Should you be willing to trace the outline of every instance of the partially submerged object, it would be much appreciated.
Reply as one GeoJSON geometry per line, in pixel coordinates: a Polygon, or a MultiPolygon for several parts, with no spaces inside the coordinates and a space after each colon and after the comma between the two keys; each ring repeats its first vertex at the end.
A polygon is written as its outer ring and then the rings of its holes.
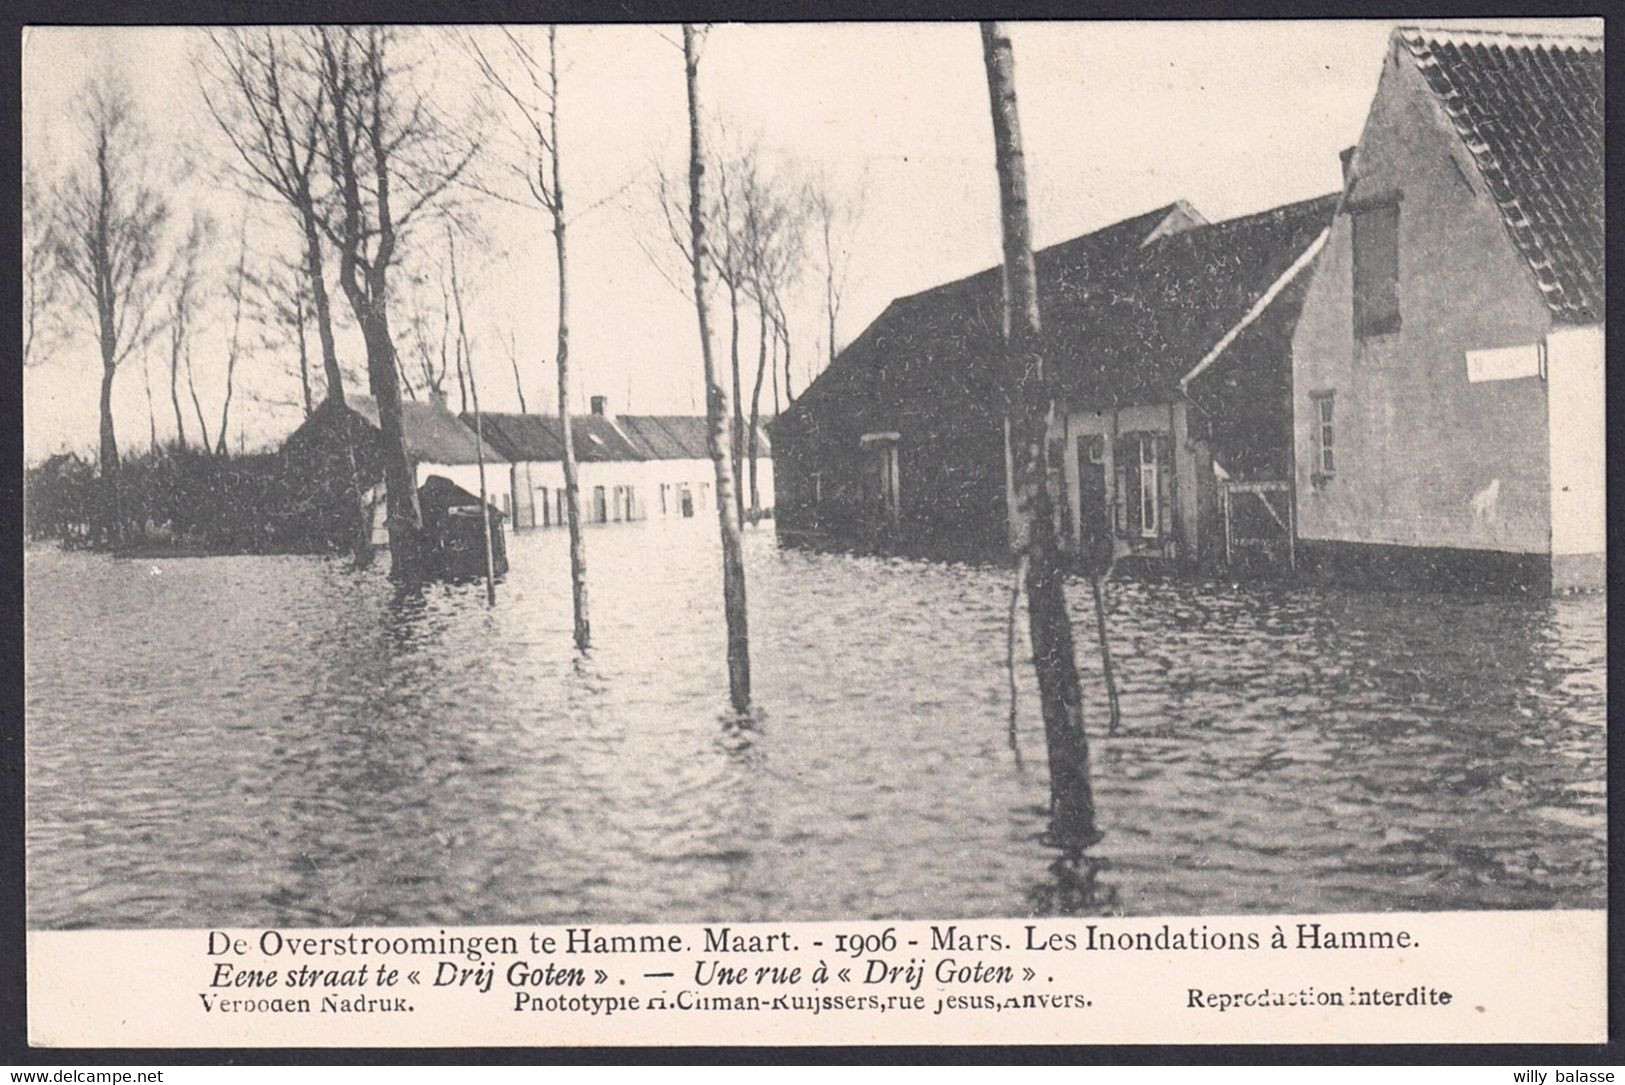
{"type": "MultiPolygon", "coordinates": [[[[480,515],[482,503],[479,498],[441,475],[430,475],[418,490],[427,552],[432,574],[447,579],[477,578],[485,575],[485,543],[480,515]]],[[[490,523],[493,575],[503,576],[508,570],[503,524],[505,517],[500,510],[487,503],[483,506],[490,523]]]]}

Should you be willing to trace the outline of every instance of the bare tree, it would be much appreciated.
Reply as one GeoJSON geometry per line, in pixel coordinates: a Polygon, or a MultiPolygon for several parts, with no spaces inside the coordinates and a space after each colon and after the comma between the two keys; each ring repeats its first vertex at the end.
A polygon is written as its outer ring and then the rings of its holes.
{"type": "Polygon", "coordinates": [[[744,472],[744,422],[742,378],[740,356],[740,296],[750,289],[750,270],[745,235],[742,186],[743,155],[717,161],[717,179],[715,187],[715,208],[710,217],[717,227],[716,240],[708,255],[728,294],[730,323],[730,355],[732,382],[732,429],[731,440],[737,517],[742,526],[745,520],[745,498],[743,488],[737,484],[744,472]]]}
{"type": "Polygon", "coordinates": [[[783,299],[799,276],[802,257],[803,218],[802,193],[784,177],[769,178],[759,149],[741,160],[740,189],[743,206],[742,237],[751,295],[758,314],[759,351],[750,409],[750,427],[747,439],[750,507],[753,519],[760,515],[758,471],[761,398],[767,370],[770,336],[775,359],[781,342],[789,354],[789,327],[783,299]]]}
{"type": "Polygon", "coordinates": [[[809,184],[806,197],[810,216],[815,224],[823,255],[823,262],[828,362],[834,362],[839,350],[837,323],[850,264],[849,235],[862,215],[862,203],[842,198],[830,177],[824,176],[809,184]]]}
{"type": "MultiPolygon", "coordinates": [[[[200,307],[203,293],[201,261],[204,248],[213,241],[213,223],[206,215],[194,212],[183,240],[177,249],[166,277],[173,290],[167,320],[170,342],[170,395],[174,413],[179,447],[185,448],[187,444],[185,418],[180,404],[179,389],[180,371],[184,360],[190,377],[190,335],[194,315],[200,307]]],[[[201,413],[193,387],[192,398],[201,423],[201,413]]],[[[207,433],[202,433],[203,448],[208,449],[207,433]]]]}
{"type": "Polygon", "coordinates": [[[524,414],[528,413],[519,363],[516,336],[511,327],[503,341],[507,357],[511,366],[520,413],[524,414]]]}
{"type": "Polygon", "coordinates": [[[207,423],[197,390],[195,378],[195,370],[192,357],[191,340],[189,336],[185,339],[182,347],[186,369],[188,389],[200,434],[200,448],[206,455],[212,448],[207,423]]]}
{"type": "Polygon", "coordinates": [[[216,455],[223,456],[227,454],[227,435],[237,367],[241,351],[241,336],[245,299],[247,291],[247,264],[248,256],[246,214],[240,228],[238,260],[231,281],[227,286],[227,295],[231,301],[233,310],[230,334],[226,346],[225,383],[219,427],[217,433],[216,455]]]}
{"type": "Polygon", "coordinates": [[[118,451],[111,401],[114,378],[122,361],[144,346],[154,329],[150,317],[157,291],[156,258],[169,210],[153,179],[153,169],[127,88],[104,76],[89,85],[79,114],[87,137],[86,154],[71,167],[55,205],[50,242],[58,264],[93,315],[102,368],[99,439],[101,489],[95,528],[102,544],[119,545],[123,537],[118,451]]]}
{"type": "Polygon", "coordinates": [[[25,171],[22,182],[23,308],[23,363],[25,367],[38,364],[42,360],[41,353],[48,349],[57,329],[56,320],[60,281],[59,266],[52,245],[52,209],[36,177],[25,171]]]}
{"type": "Polygon", "coordinates": [[[691,241],[689,251],[707,397],[708,445],[714,468],[723,565],[723,584],[730,696],[735,711],[744,712],[749,708],[751,689],[745,570],[740,527],[734,508],[735,480],[729,425],[730,402],[727,388],[717,380],[712,348],[708,299],[708,281],[711,264],[705,214],[705,182],[706,156],[699,91],[700,33],[693,24],[684,23],[682,29],[689,121],[689,218],[691,241]]]}
{"type": "Polygon", "coordinates": [[[141,352],[142,373],[149,418],[149,451],[155,452],[158,448],[158,438],[150,372],[150,357],[146,349],[141,352]]]}
{"type": "Polygon", "coordinates": [[[570,340],[567,233],[569,220],[562,181],[559,134],[560,86],[556,26],[548,26],[546,63],[513,31],[504,27],[506,57],[493,57],[470,38],[470,50],[486,82],[503,96],[521,130],[521,152],[509,166],[523,179],[532,200],[550,215],[552,226],[557,284],[557,336],[556,347],[558,408],[563,446],[562,459],[568,523],[575,644],[583,650],[590,645],[589,599],[570,393],[570,340]]]}
{"type": "MultiPolygon", "coordinates": [[[[439,263],[432,272],[438,283],[443,305],[437,333],[430,328],[428,318],[430,307],[423,296],[430,273],[426,271],[404,277],[412,289],[397,291],[397,297],[404,302],[406,310],[404,338],[409,341],[417,358],[416,374],[430,399],[442,399],[447,376],[455,369],[461,393],[461,410],[467,410],[467,387],[463,371],[461,355],[452,339],[451,294],[446,285],[446,267],[439,263]]],[[[412,385],[403,361],[402,374],[403,390],[412,395],[412,385]]],[[[448,243],[450,236],[450,225],[448,221],[448,243]]]]}
{"type": "Polygon", "coordinates": [[[447,246],[451,289],[456,311],[457,331],[457,353],[460,374],[466,369],[468,389],[471,395],[475,420],[476,452],[478,474],[479,504],[482,521],[487,597],[488,606],[494,606],[496,601],[494,582],[494,553],[491,526],[491,511],[488,506],[482,418],[458,271],[454,230],[447,221],[447,246]]]}
{"type": "Polygon", "coordinates": [[[344,382],[336,351],[333,316],[326,282],[320,223],[320,123],[324,108],[324,89],[287,29],[264,27],[210,31],[210,55],[199,74],[204,100],[216,122],[237,153],[243,172],[285,202],[295,219],[303,245],[304,259],[326,381],[325,397],[343,404],[344,382]]]}
{"type": "Polygon", "coordinates": [[[1016,101],[1013,52],[1008,33],[1000,23],[983,22],[981,34],[990,99],[1000,197],[1005,293],[1005,353],[1001,375],[1008,404],[1008,436],[1014,467],[1015,509],[1020,535],[1018,577],[1024,579],[1028,604],[1029,630],[1047,743],[1051,783],[1051,841],[1072,858],[1099,840],[1071,622],[1067,610],[1052,502],[1049,492],[1049,434],[1054,426],[1055,394],[1043,363],[1041,326],[1031,234],[1025,166],[1016,101]]]}
{"type": "Polygon", "coordinates": [[[414,82],[414,67],[400,56],[398,30],[384,26],[317,27],[309,32],[307,52],[318,73],[322,105],[318,126],[324,159],[330,173],[336,207],[321,225],[340,256],[339,281],[359,324],[367,353],[369,388],[378,404],[392,574],[412,582],[426,576],[415,482],[402,431],[401,368],[390,326],[389,275],[400,245],[418,214],[440,201],[465,170],[481,145],[478,132],[453,132],[414,82]]]}
{"type": "Polygon", "coordinates": [[[292,403],[300,407],[306,418],[313,414],[317,403],[325,394],[318,396],[316,391],[320,378],[312,369],[308,329],[311,317],[311,304],[309,282],[302,260],[296,265],[273,259],[259,270],[244,269],[250,320],[261,329],[258,349],[278,358],[291,348],[295,352],[291,376],[298,381],[299,395],[297,401],[281,401],[249,393],[257,402],[292,403]]]}

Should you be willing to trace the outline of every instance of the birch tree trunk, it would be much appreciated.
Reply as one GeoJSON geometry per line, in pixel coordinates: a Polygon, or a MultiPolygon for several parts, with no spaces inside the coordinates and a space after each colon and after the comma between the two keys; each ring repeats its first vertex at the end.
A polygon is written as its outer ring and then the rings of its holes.
{"type": "Polygon", "coordinates": [[[983,22],[981,32],[990,99],[1000,197],[1005,289],[1005,355],[1002,374],[1008,403],[1016,517],[1024,561],[1030,635],[1048,751],[1051,782],[1051,842],[1073,856],[1100,840],[1095,813],[1072,630],[1064,593],[1048,480],[1048,436],[1054,412],[1054,398],[1043,368],[1040,316],[1030,229],[1027,187],[1013,75],[1013,51],[1007,31],[1000,23],[983,22]]]}
{"type": "Polygon", "coordinates": [[[187,446],[185,423],[178,392],[180,363],[185,334],[185,315],[178,311],[173,318],[171,329],[170,392],[176,422],[178,446],[183,449],[187,446]]]}
{"type": "Polygon", "coordinates": [[[142,365],[149,419],[149,451],[156,453],[158,444],[155,412],[151,387],[149,358],[144,351],[142,357],[142,365]]]}
{"type": "Polygon", "coordinates": [[[758,439],[761,399],[768,360],[767,348],[769,331],[765,303],[759,303],[759,355],[749,418],[750,426],[747,443],[748,453],[749,505],[752,520],[758,517],[761,511],[759,498],[758,477],[758,439]]]}
{"type": "Polygon", "coordinates": [[[325,398],[341,406],[345,401],[342,374],[337,360],[331,310],[331,301],[326,287],[324,266],[313,198],[307,189],[298,208],[306,243],[306,268],[311,290],[312,306],[318,333],[326,386],[325,398]]]}
{"type": "Polygon", "coordinates": [[[556,42],[556,26],[548,26],[550,96],[549,105],[549,151],[547,160],[551,167],[552,198],[547,202],[553,219],[558,290],[557,345],[556,349],[558,400],[563,448],[562,465],[566,492],[575,642],[580,650],[590,646],[589,601],[578,475],[572,428],[570,377],[566,221],[566,207],[561,185],[558,122],[558,101],[559,87],[556,42]]]}
{"type": "Polygon", "coordinates": [[[731,439],[733,476],[736,482],[735,493],[735,504],[738,522],[742,527],[745,517],[745,505],[743,489],[736,484],[743,473],[743,400],[739,348],[740,331],[738,289],[736,283],[730,279],[727,286],[729,296],[731,323],[730,350],[732,374],[732,394],[731,439]]]}
{"type": "Polygon", "coordinates": [[[311,386],[308,343],[305,322],[305,314],[302,299],[295,299],[295,322],[304,417],[309,418],[314,412],[314,404],[311,386]]]}
{"type": "Polygon", "coordinates": [[[104,546],[121,546],[124,538],[120,477],[120,463],[112,411],[112,389],[117,366],[104,361],[99,401],[100,418],[99,431],[99,472],[97,484],[102,496],[94,527],[104,546]]]}
{"type": "Polygon", "coordinates": [[[715,466],[716,504],[721,539],[724,603],[727,632],[727,657],[731,703],[739,713],[747,710],[750,703],[750,669],[745,577],[740,528],[736,511],[736,482],[732,463],[733,449],[730,437],[730,399],[727,389],[717,378],[712,346],[708,300],[708,263],[704,193],[705,151],[699,99],[699,65],[697,32],[692,23],[682,25],[690,135],[689,212],[692,246],[690,251],[696,307],[707,396],[708,450],[715,466]]]}

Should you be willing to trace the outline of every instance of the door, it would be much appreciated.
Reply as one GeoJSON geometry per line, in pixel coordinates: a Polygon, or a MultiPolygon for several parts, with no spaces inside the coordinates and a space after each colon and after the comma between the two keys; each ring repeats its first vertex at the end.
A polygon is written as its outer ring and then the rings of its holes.
{"type": "Polygon", "coordinates": [[[1105,437],[1101,435],[1088,435],[1078,438],[1079,494],[1079,526],[1078,553],[1110,559],[1112,551],[1112,503],[1106,476],[1105,437]]]}
{"type": "Polygon", "coordinates": [[[900,510],[900,493],[897,444],[895,440],[865,438],[864,471],[864,492],[866,513],[876,526],[892,529],[897,528],[900,510]]]}

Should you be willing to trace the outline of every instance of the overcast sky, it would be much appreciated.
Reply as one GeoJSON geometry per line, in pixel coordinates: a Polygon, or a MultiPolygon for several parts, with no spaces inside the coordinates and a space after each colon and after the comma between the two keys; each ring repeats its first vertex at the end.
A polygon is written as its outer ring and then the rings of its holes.
{"type": "MultiPolygon", "coordinates": [[[[1014,28],[1017,86],[1028,158],[1036,242],[1047,245],[1182,198],[1214,221],[1333,191],[1339,180],[1338,150],[1356,142],[1374,91],[1391,22],[1223,23],[1021,23],[1014,28]]],[[[837,338],[848,342],[893,299],[998,261],[998,212],[986,83],[974,24],[715,26],[706,42],[701,77],[707,111],[738,139],[758,138],[774,160],[820,174],[862,205],[837,338]]],[[[675,27],[570,27],[562,28],[564,185],[576,208],[611,197],[571,228],[573,352],[580,394],[607,394],[617,410],[687,413],[701,404],[698,336],[692,306],[652,264],[645,248],[665,259],[670,245],[649,191],[655,161],[681,174],[686,136],[686,101],[675,27]]],[[[204,107],[191,64],[202,32],[167,28],[29,30],[22,58],[25,168],[48,182],[80,147],[74,100],[89,74],[108,66],[130,81],[156,153],[170,166],[176,215],[202,205],[226,226],[217,265],[235,260],[235,234],[247,203],[212,165],[230,154],[204,107]]],[[[516,411],[517,398],[503,341],[514,336],[530,410],[553,407],[554,276],[547,220],[539,211],[490,206],[483,216],[489,240],[465,257],[482,406],[516,411]]],[[[87,319],[75,313],[75,336],[25,374],[25,452],[31,460],[64,447],[90,449],[95,442],[99,362],[87,319]]],[[[298,397],[284,371],[292,359],[257,350],[243,358],[231,444],[270,445],[298,423],[298,409],[253,402],[298,397]]],[[[471,72],[450,28],[423,28],[436,40],[434,86],[451,113],[468,108],[471,72]]],[[[150,427],[139,357],[118,374],[115,411],[121,448],[144,448],[150,427]]],[[[212,425],[219,412],[220,328],[230,311],[221,304],[194,346],[200,395],[212,425]]],[[[821,303],[814,268],[792,317],[798,358],[810,360],[824,349],[821,303]]],[[[286,247],[285,211],[264,203],[248,211],[254,260],[286,247]]],[[[173,432],[166,347],[155,346],[149,359],[161,441],[173,432]]],[[[416,259],[439,260],[443,237],[427,230],[411,238],[416,259]]],[[[346,328],[339,346],[347,361],[362,365],[359,336],[346,328]]]]}

